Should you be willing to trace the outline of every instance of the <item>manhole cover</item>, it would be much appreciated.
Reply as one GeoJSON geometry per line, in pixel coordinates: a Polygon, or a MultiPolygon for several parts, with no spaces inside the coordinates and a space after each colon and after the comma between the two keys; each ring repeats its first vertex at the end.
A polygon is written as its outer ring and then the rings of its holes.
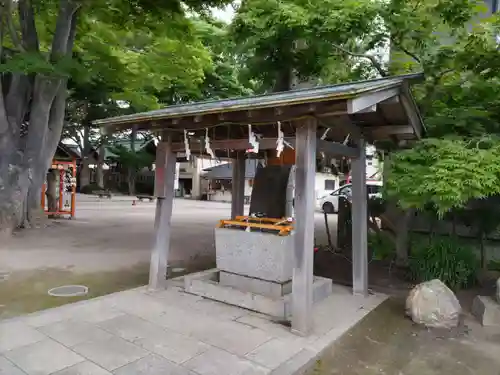
{"type": "Polygon", "coordinates": [[[57,297],[72,297],[83,296],[87,294],[88,294],[88,287],[79,285],[69,285],[65,286],[62,286],[51,289],[48,292],[49,295],[57,297]]]}

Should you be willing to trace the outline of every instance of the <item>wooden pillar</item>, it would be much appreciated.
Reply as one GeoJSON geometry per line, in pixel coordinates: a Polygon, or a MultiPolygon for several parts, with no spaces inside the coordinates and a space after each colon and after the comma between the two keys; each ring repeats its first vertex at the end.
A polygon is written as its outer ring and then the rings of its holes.
{"type": "Polygon", "coordinates": [[[170,246],[171,230],[171,221],[174,193],[174,188],[176,161],[176,154],[171,152],[171,140],[162,138],[162,142],[159,143],[157,148],[155,178],[155,194],[157,201],[155,218],[154,243],[151,256],[149,280],[149,289],[155,290],[165,287],[170,246]]]}
{"type": "Polygon", "coordinates": [[[232,191],[231,218],[244,215],[244,201],[245,179],[245,154],[242,152],[238,152],[237,157],[232,160],[232,191]]]}
{"type": "Polygon", "coordinates": [[[295,187],[295,166],[292,166],[290,173],[287,187],[286,192],[286,209],[285,213],[286,217],[295,217],[294,209],[295,187]]]}
{"type": "Polygon", "coordinates": [[[352,160],[352,253],[353,293],[366,296],[368,295],[368,262],[367,239],[368,229],[367,225],[368,219],[368,209],[366,179],[366,153],[364,140],[360,140],[359,145],[360,153],[359,158],[352,160]]]}
{"type": "Polygon", "coordinates": [[[203,168],[202,167],[202,161],[200,158],[196,157],[194,159],[194,172],[192,178],[192,188],[191,193],[192,199],[197,199],[197,200],[201,198],[202,191],[201,188],[201,173],[203,168]]]}
{"type": "Polygon", "coordinates": [[[295,198],[295,217],[296,221],[294,235],[294,264],[292,286],[292,332],[306,336],[311,332],[312,326],[313,285],[314,235],[315,184],[316,162],[316,133],[317,121],[313,117],[297,123],[296,140],[295,198]]]}

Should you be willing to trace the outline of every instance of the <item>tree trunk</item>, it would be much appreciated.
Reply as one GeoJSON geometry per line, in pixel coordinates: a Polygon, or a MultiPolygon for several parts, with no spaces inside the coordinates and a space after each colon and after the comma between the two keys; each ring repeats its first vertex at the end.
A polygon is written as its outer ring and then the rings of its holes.
{"type": "MultiPolygon", "coordinates": [[[[10,232],[16,224],[23,226],[33,218],[32,212],[36,211],[40,214],[40,191],[45,174],[59,142],[64,118],[66,95],[66,80],[58,76],[11,74],[0,75],[0,232],[10,232]],[[21,134],[22,123],[29,112],[29,125],[25,136],[21,134]]],[[[57,62],[60,58],[71,54],[76,31],[77,11],[82,6],[79,2],[61,1],[59,7],[50,56],[51,62],[57,62]]],[[[29,2],[19,0],[19,14],[23,40],[21,44],[31,52],[38,53],[37,33],[34,18],[34,9],[29,2]]]]}
{"type": "Polygon", "coordinates": [[[292,87],[294,82],[294,77],[293,73],[291,69],[286,69],[286,68],[276,73],[277,74],[275,84],[273,88],[273,92],[280,92],[287,91],[291,90],[292,87]]]}
{"type": "MultiPolygon", "coordinates": [[[[135,183],[137,172],[134,167],[130,166],[129,165],[127,172],[127,176],[129,195],[135,195],[135,183]]],[[[131,139],[130,148],[132,152],[136,152],[136,146],[135,148],[137,136],[137,127],[133,125],[131,133],[131,139]]]]}
{"type": "MultiPolygon", "coordinates": [[[[48,212],[54,212],[58,211],[58,205],[59,197],[57,193],[58,179],[58,169],[50,169],[47,175],[47,184],[46,193],[48,208],[48,212]]],[[[56,215],[51,215],[52,218],[56,215]]],[[[60,195],[63,192],[59,192],[60,195]]]]}
{"type": "Polygon", "coordinates": [[[98,155],[98,159],[96,173],[96,184],[97,184],[99,188],[104,189],[104,169],[103,171],[104,163],[105,146],[106,145],[102,144],[99,149],[98,155]]]}
{"type": "Polygon", "coordinates": [[[40,147],[38,160],[34,161],[31,168],[32,172],[27,194],[26,199],[27,199],[23,222],[27,226],[38,226],[45,218],[41,204],[41,188],[47,176],[47,172],[51,165],[60,140],[64,121],[66,100],[67,96],[67,79],[60,80],[53,100],[48,108],[48,119],[44,133],[44,141],[40,147]]]}
{"type": "Polygon", "coordinates": [[[408,264],[409,253],[410,247],[409,239],[409,235],[411,228],[412,219],[414,216],[414,211],[415,210],[411,209],[406,210],[398,221],[396,227],[396,264],[400,266],[404,266],[408,264]]]}
{"type": "Polygon", "coordinates": [[[90,176],[89,159],[89,155],[91,150],[90,139],[90,124],[85,120],[83,125],[84,129],[83,140],[82,163],[81,162],[80,188],[81,188],[90,184],[90,176]]]}
{"type": "Polygon", "coordinates": [[[16,213],[22,211],[22,205],[23,201],[16,200],[16,188],[12,186],[1,186],[0,193],[0,240],[2,240],[10,235],[15,227],[16,217],[16,213]]]}
{"type": "Polygon", "coordinates": [[[134,170],[130,169],[128,171],[127,182],[128,180],[128,187],[129,195],[133,196],[134,194],[135,196],[135,180],[136,174],[134,170]]]}
{"type": "Polygon", "coordinates": [[[17,213],[21,213],[23,200],[19,193],[19,177],[22,170],[20,156],[16,152],[16,129],[16,125],[8,121],[2,89],[2,81],[0,75],[0,172],[0,235],[10,235],[16,224],[17,213]]]}
{"type": "MultiPolygon", "coordinates": [[[[12,181],[13,199],[10,203],[10,214],[1,215],[5,218],[10,217],[10,227],[27,228],[38,225],[45,219],[41,206],[41,190],[45,177],[46,172],[51,164],[53,156],[57,148],[62,130],[64,116],[66,95],[66,80],[56,80],[43,77],[37,78],[33,94],[33,103],[31,107],[31,119],[28,128],[28,134],[22,139],[21,151],[15,148],[10,157],[13,162],[8,167],[12,169],[10,179],[12,181]],[[52,100],[49,98],[54,95],[52,100]]],[[[4,221],[2,225],[9,225],[4,221]]]]}
{"type": "Polygon", "coordinates": [[[45,181],[46,172],[45,174],[43,169],[40,166],[37,178],[31,185],[28,190],[25,206],[25,227],[38,227],[42,225],[45,220],[45,215],[41,206],[41,200],[42,186],[45,181]]]}
{"type": "Polygon", "coordinates": [[[90,174],[89,161],[88,157],[83,157],[82,160],[80,174],[80,189],[90,184],[90,174]]]}

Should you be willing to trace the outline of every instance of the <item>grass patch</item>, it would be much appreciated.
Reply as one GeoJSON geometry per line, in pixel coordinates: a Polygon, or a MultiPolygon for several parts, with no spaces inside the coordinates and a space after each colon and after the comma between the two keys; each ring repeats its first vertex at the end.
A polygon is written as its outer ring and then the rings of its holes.
{"type": "Polygon", "coordinates": [[[117,271],[86,273],[81,274],[55,268],[32,271],[22,271],[13,273],[5,280],[0,283],[0,319],[7,318],[63,305],[69,303],[75,302],[137,287],[148,284],[149,264],[138,264],[133,267],[117,271]],[[52,297],[47,294],[49,289],[63,285],[86,285],[89,289],[88,295],[80,297],[52,297]]]}

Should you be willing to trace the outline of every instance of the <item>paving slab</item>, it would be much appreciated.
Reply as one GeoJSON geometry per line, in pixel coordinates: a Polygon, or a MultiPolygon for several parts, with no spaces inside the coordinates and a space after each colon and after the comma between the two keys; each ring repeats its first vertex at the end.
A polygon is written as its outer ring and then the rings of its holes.
{"type": "MultiPolygon", "coordinates": [[[[117,310],[146,319],[153,318],[164,313],[170,309],[171,305],[163,302],[137,290],[132,291],[126,291],[122,293],[116,293],[109,297],[111,298],[105,300],[105,303],[110,307],[117,310]]],[[[112,317],[108,317],[105,321],[112,317]]]]}
{"type": "Polygon", "coordinates": [[[263,367],[257,364],[217,348],[214,348],[187,362],[185,365],[200,375],[264,375],[269,374],[271,370],[263,367]]]}
{"type": "Polygon", "coordinates": [[[76,312],[75,305],[67,305],[61,307],[50,309],[29,315],[25,318],[23,320],[26,324],[32,327],[37,328],[49,325],[66,320],[71,319],[72,315],[76,312]]]}
{"type": "Polygon", "coordinates": [[[283,338],[289,340],[294,340],[299,337],[295,335],[290,331],[290,328],[282,324],[277,323],[270,320],[269,317],[259,313],[251,313],[236,320],[239,321],[238,322],[247,326],[260,329],[267,332],[275,337],[283,338]]]}
{"type": "Polygon", "coordinates": [[[344,333],[384,300],[385,296],[376,295],[363,298],[352,296],[348,288],[334,287],[333,295],[314,307],[314,332],[306,338],[292,334],[289,327],[273,321],[267,316],[188,294],[172,282],[171,287],[161,292],[149,292],[145,287],[118,293],[17,318],[0,323],[0,346],[4,351],[0,356],[0,370],[9,375],[107,375],[111,374],[180,375],[294,375],[311,366],[319,355],[344,333]]]}
{"type": "Polygon", "coordinates": [[[134,315],[125,314],[109,320],[104,321],[98,324],[99,327],[106,331],[129,341],[132,341],[149,337],[155,335],[160,331],[160,334],[163,330],[161,327],[134,315]]]}
{"type": "Polygon", "coordinates": [[[50,339],[45,340],[6,352],[4,356],[11,361],[18,367],[30,375],[48,375],[63,369],[84,361],[84,358],[60,344],[50,339]]]}
{"type": "Polygon", "coordinates": [[[202,341],[227,351],[234,354],[243,356],[273,338],[273,336],[266,332],[257,328],[251,328],[235,321],[227,322],[222,321],[202,328],[192,333],[192,335],[202,341]]]}
{"type": "Polygon", "coordinates": [[[106,300],[102,300],[92,300],[87,303],[81,304],[71,315],[72,319],[90,323],[98,323],[102,321],[108,320],[123,314],[123,312],[110,306],[106,302],[106,300]]]}
{"type": "Polygon", "coordinates": [[[275,338],[260,346],[245,356],[248,359],[270,369],[274,369],[291,358],[303,349],[303,345],[300,340],[289,342],[291,341],[275,338]]]}
{"type": "Polygon", "coordinates": [[[112,375],[112,373],[107,371],[93,363],[88,361],[84,361],[55,373],[52,375],[112,375]]]}
{"type": "Polygon", "coordinates": [[[142,315],[141,317],[158,325],[166,329],[186,335],[194,335],[198,332],[205,332],[208,327],[212,327],[226,320],[222,319],[215,315],[209,315],[188,309],[179,307],[174,304],[165,311],[159,314],[151,314],[147,316],[142,315]]]}
{"type": "Polygon", "coordinates": [[[194,311],[207,315],[214,315],[221,319],[233,320],[239,318],[248,314],[248,311],[234,306],[203,298],[201,300],[197,301],[190,306],[194,311]]]}
{"type": "Polygon", "coordinates": [[[90,323],[70,320],[67,320],[39,328],[39,331],[66,346],[71,347],[89,341],[102,340],[111,338],[112,335],[90,323]]]}
{"type": "Polygon", "coordinates": [[[205,343],[190,337],[167,330],[159,330],[153,335],[133,341],[137,345],[156,354],[160,355],[174,363],[181,364],[210,349],[212,347],[205,343]]]}
{"type": "Polygon", "coordinates": [[[9,321],[11,322],[0,323],[0,353],[15,349],[24,346],[35,343],[44,339],[46,337],[39,332],[23,323],[14,321],[9,321]]]}
{"type": "Polygon", "coordinates": [[[305,371],[309,369],[314,363],[318,357],[318,352],[307,348],[304,348],[299,352],[288,360],[272,371],[270,375],[285,375],[298,374],[303,375],[305,371]]]}
{"type": "Polygon", "coordinates": [[[116,375],[151,375],[155,374],[162,375],[197,375],[185,368],[177,365],[157,355],[150,355],[128,365],[122,367],[113,372],[116,375]]]}
{"type": "Polygon", "coordinates": [[[16,366],[10,361],[5,358],[6,357],[0,356],[0,375],[26,375],[26,373],[24,372],[16,366]]]}
{"type": "Polygon", "coordinates": [[[82,356],[95,363],[107,370],[112,371],[118,368],[135,361],[148,355],[149,352],[129,342],[117,337],[110,338],[112,339],[92,341],[81,344],[73,348],[74,351],[82,356]]]}
{"type": "Polygon", "coordinates": [[[158,325],[135,316],[126,314],[107,321],[102,322],[98,325],[104,330],[131,342],[147,350],[160,355],[173,362],[180,364],[209,349],[209,345],[190,337],[165,329],[158,325]]]}

